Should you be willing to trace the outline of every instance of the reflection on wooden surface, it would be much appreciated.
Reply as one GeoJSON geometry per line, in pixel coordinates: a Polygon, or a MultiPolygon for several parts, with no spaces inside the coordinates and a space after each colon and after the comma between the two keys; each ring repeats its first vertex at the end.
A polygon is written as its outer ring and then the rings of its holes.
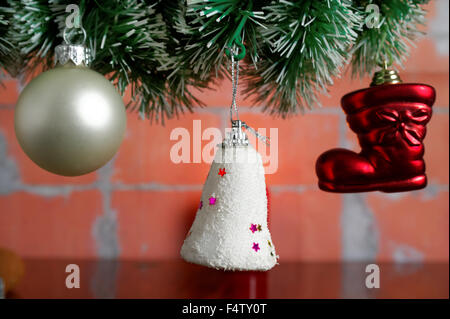
{"type": "Polygon", "coordinates": [[[268,272],[224,272],[178,261],[139,262],[103,260],[99,261],[75,260],[26,260],[25,275],[15,290],[6,297],[13,298],[251,298],[425,298],[449,298],[449,264],[380,264],[380,289],[368,289],[365,285],[366,274],[365,269],[367,263],[345,263],[341,264],[311,263],[283,263],[268,272]],[[79,289],[69,289],[65,287],[66,265],[72,263],[80,265],[81,285],[79,289]]]}

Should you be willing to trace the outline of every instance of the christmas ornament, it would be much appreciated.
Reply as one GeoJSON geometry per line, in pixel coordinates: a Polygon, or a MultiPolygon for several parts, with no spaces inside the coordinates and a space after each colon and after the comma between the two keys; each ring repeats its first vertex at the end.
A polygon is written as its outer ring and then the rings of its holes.
{"type": "Polygon", "coordinates": [[[237,113],[236,96],[239,63],[235,61],[232,54],[233,101],[230,112],[232,127],[231,131],[219,146],[203,189],[200,204],[195,218],[181,249],[181,255],[186,261],[218,269],[229,270],[268,270],[277,264],[277,258],[268,227],[267,218],[267,200],[264,170],[260,154],[249,144],[247,136],[242,129],[244,127],[253,131],[244,122],[240,121],[237,113]],[[237,120],[233,120],[233,106],[237,116],[237,120]]]}
{"type": "Polygon", "coordinates": [[[348,94],[343,97],[341,103],[346,114],[349,127],[357,134],[361,150],[360,154],[344,149],[332,149],[322,154],[318,159],[316,165],[316,172],[319,179],[319,187],[323,190],[333,192],[360,192],[371,191],[396,192],[420,189],[426,186],[425,164],[423,159],[424,151],[423,139],[426,133],[426,126],[432,115],[432,106],[435,100],[435,89],[427,84],[402,84],[399,76],[395,71],[389,70],[386,62],[381,70],[375,74],[370,88],[359,90],[348,94]]]}
{"type": "MultiPolygon", "coordinates": [[[[56,47],[55,56],[57,64],[55,68],[41,74],[30,82],[20,95],[15,112],[15,130],[19,144],[32,161],[42,168],[53,173],[66,176],[78,176],[94,171],[108,162],[117,151],[123,139],[126,126],[126,115],[122,99],[111,83],[100,74],[88,68],[90,57],[90,51],[82,44],[70,44],[67,38],[67,29],[65,29],[64,36],[65,43],[56,47]]],[[[83,44],[86,36],[84,32],[83,44]]]]}

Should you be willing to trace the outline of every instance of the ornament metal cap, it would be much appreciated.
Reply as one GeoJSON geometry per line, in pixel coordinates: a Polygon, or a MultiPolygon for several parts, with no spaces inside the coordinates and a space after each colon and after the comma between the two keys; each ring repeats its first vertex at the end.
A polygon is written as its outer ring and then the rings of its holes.
{"type": "Polygon", "coordinates": [[[58,64],[64,65],[70,61],[71,62],[78,66],[79,65],[83,64],[88,67],[92,59],[91,50],[84,45],[86,38],[86,32],[83,27],[72,29],[72,31],[66,27],[63,32],[64,44],[58,45],[55,49],[55,64],[60,63],[58,64]],[[77,32],[81,31],[82,35],[82,40],[80,44],[76,44],[72,43],[72,38],[74,35],[73,31],[77,32]]]}
{"type": "Polygon", "coordinates": [[[249,143],[248,138],[246,134],[242,129],[242,128],[246,124],[239,120],[232,120],[232,128],[231,132],[227,133],[227,137],[224,140],[222,144],[222,147],[224,147],[247,146],[249,143]]]}
{"type": "Polygon", "coordinates": [[[65,44],[58,45],[55,49],[55,64],[60,63],[58,64],[64,65],[70,61],[77,65],[77,66],[83,64],[87,66],[91,61],[91,52],[89,48],[82,44],[69,44],[63,43],[65,44]]]}
{"type": "Polygon", "coordinates": [[[384,63],[378,65],[383,68],[382,69],[374,74],[372,81],[370,85],[371,87],[380,85],[393,84],[398,84],[402,83],[402,81],[397,71],[387,68],[391,65],[386,61],[382,62],[384,63]]]}

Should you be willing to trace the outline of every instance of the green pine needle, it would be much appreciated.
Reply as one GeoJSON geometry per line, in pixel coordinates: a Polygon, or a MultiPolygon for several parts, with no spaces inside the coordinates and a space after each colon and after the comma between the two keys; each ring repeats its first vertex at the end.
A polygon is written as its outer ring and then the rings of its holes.
{"type": "MultiPolygon", "coordinates": [[[[353,75],[362,77],[368,74],[372,75],[378,64],[381,64],[384,60],[394,63],[401,67],[408,56],[411,47],[423,33],[419,31],[417,26],[425,24],[425,17],[426,11],[420,6],[426,4],[429,0],[359,0],[355,2],[356,8],[364,14],[365,8],[370,4],[375,4],[379,7],[380,19],[380,26],[369,28],[365,22],[363,32],[360,32],[355,44],[351,51],[352,57],[352,67],[353,75]]],[[[366,15],[366,20],[370,17],[366,15]]]]}
{"type": "Polygon", "coordinates": [[[282,1],[274,3],[264,8],[267,12],[266,28],[259,29],[260,41],[264,43],[262,58],[255,69],[249,68],[246,72],[246,95],[256,95],[256,102],[264,104],[264,109],[273,114],[279,114],[283,116],[310,108],[318,103],[318,93],[326,93],[328,86],[333,84],[333,78],[339,75],[350,56],[348,50],[354,43],[358,35],[357,32],[361,27],[362,16],[354,11],[351,6],[352,2],[344,0],[330,0],[326,1],[309,0],[305,1],[282,1]]]}

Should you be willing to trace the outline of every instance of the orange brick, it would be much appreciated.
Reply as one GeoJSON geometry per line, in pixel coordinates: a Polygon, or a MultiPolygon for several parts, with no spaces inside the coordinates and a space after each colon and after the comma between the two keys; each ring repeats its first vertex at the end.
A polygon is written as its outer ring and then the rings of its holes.
{"type": "Polygon", "coordinates": [[[416,192],[404,193],[391,196],[379,193],[372,193],[367,196],[368,203],[374,212],[379,233],[379,248],[378,261],[391,261],[396,257],[400,259],[403,257],[410,257],[419,259],[423,257],[425,262],[448,262],[449,252],[449,208],[448,204],[449,200],[448,192],[442,192],[437,195],[429,195],[426,191],[416,192]]]}
{"type": "Polygon", "coordinates": [[[0,196],[0,245],[10,249],[25,257],[92,257],[96,256],[94,241],[91,232],[94,220],[102,211],[101,193],[94,191],[86,191],[84,192],[75,192],[66,197],[45,197],[21,192],[12,194],[8,196],[0,196]]]}
{"type": "MultiPolygon", "coordinates": [[[[181,246],[186,234],[194,219],[200,196],[200,192],[138,191],[120,191],[113,194],[113,209],[118,212],[120,246],[122,258],[133,259],[178,259],[181,246]]],[[[301,194],[290,193],[274,194],[272,198],[271,230],[278,252],[284,261],[301,260],[334,260],[340,257],[339,197],[318,191],[308,191],[301,194]]]]}
{"type": "Polygon", "coordinates": [[[352,150],[358,153],[361,151],[361,148],[358,141],[357,135],[347,126],[346,132],[345,135],[345,144],[346,142],[345,148],[352,150]]]}
{"type": "Polygon", "coordinates": [[[334,84],[329,87],[328,97],[327,95],[321,95],[320,100],[321,104],[325,107],[331,106],[332,107],[340,107],[341,99],[344,95],[353,91],[369,87],[371,80],[370,74],[362,79],[356,78],[352,78],[350,71],[345,72],[341,78],[334,79],[334,84]]]}
{"type": "Polygon", "coordinates": [[[17,86],[17,80],[12,79],[10,80],[0,79],[0,105],[14,105],[17,101],[19,94],[17,86]]]}
{"type": "MultiPolygon", "coordinates": [[[[204,103],[207,107],[221,107],[228,108],[231,104],[231,99],[232,85],[231,80],[225,78],[224,80],[219,80],[217,84],[211,86],[212,89],[192,89],[192,93],[204,103]]],[[[328,98],[325,94],[318,94],[319,98],[323,106],[337,106],[341,96],[344,94],[354,90],[355,86],[359,86],[364,87],[365,82],[356,80],[349,82],[349,77],[344,76],[344,79],[336,79],[336,85],[329,87],[330,91],[328,98]]],[[[236,101],[238,106],[245,107],[256,107],[256,111],[262,111],[262,104],[254,102],[256,96],[252,95],[246,98],[246,95],[240,93],[244,88],[242,82],[238,89],[238,93],[236,101]]],[[[370,82],[370,78],[367,82],[368,85],[370,82]]],[[[313,105],[313,107],[318,107],[317,105],[313,105]]]]}
{"type": "Polygon", "coordinates": [[[6,139],[8,147],[8,155],[12,157],[16,161],[22,182],[29,184],[51,184],[55,185],[66,184],[84,184],[93,182],[96,178],[96,174],[95,172],[78,177],[64,177],[45,171],[32,162],[23,151],[20,146],[15,135],[14,126],[14,110],[8,109],[0,109],[0,132],[6,139]]]}
{"type": "Polygon", "coordinates": [[[425,153],[424,157],[426,164],[426,168],[428,179],[430,183],[442,183],[449,184],[449,114],[444,114],[434,113],[427,127],[427,134],[424,140],[425,148],[425,153]]]}
{"type": "Polygon", "coordinates": [[[408,73],[443,73],[448,75],[449,63],[448,55],[439,54],[436,47],[435,40],[431,32],[431,24],[436,23],[435,19],[438,13],[437,10],[439,9],[434,1],[431,1],[426,5],[421,6],[427,11],[425,25],[418,25],[417,28],[426,34],[418,41],[415,42],[414,47],[411,47],[409,57],[407,57],[405,64],[405,69],[401,71],[401,75],[408,73]]]}
{"type": "MultiPolygon", "coordinates": [[[[193,163],[194,158],[193,141],[193,120],[201,120],[202,135],[204,129],[211,127],[220,129],[221,126],[220,117],[216,115],[203,113],[191,114],[187,114],[177,119],[168,120],[165,126],[156,123],[150,124],[149,120],[140,120],[135,112],[128,115],[128,124],[126,136],[119,150],[115,165],[115,171],[113,180],[125,183],[147,183],[151,182],[169,184],[202,184],[206,179],[210,164],[202,162],[200,163],[193,163]],[[170,140],[171,131],[176,128],[186,129],[189,133],[190,139],[190,159],[191,163],[172,163],[170,156],[171,148],[180,140],[170,140]]],[[[210,140],[201,142],[203,147],[211,141],[210,140]]]]}
{"type": "Polygon", "coordinates": [[[401,75],[402,79],[405,83],[422,83],[430,85],[434,87],[436,91],[436,100],[432,108],[449,107],[449,76],[448,72],[446,73],[405,73],[401,75]]]}
{"type": "Polygon", "coordinates": [[[227,79],[217,80],[217,83],[215,85],[211,85],[211,89],[199,89],[194,87],[190,87],[189,90],[192,94],[207,106],[223,107],[231,104],[231,81],[227,79]]]}
{"type": "Polygon", "coordinates": [[[404,72],[412,73],[448,73],[449,65],[449,59],[448,55],[445,56],[438,53],[436,47],[435,40],[428,35],[416,43],[416,47],[411,48],[410,55],[405,62],[404,69],[400,71],[401,76],[404,72]]]}
{"type": "MultiPolygon", "coordinates": [[[[129,103],[133,104],[132,97],[132,91],[130,86],[128,86],[124,93],[122,98],[124,105],[127,105],[129,103]]],[[[135,115],[137,116],[136,112],[135,115]]]]}
{"type": "Polygon", "coordinates": [[[331,261],[341,259],[341,239],[340,218],[341,200],[339,195],[331,194],[316,190],[308,190],[301,193],[281,192],[282,193],[271,192],[271,224],[270,224],[273,241],[280,257],[279,263],[293,261],[331,261]]]}
{"type": "MultiPolygon", "coordinates": [[[[435,3],[432,1],[431,1],[426,4],[421,6],[426,12],[426,18],[428,22],[435,17],[437,13],[436,10],[437,9],[435,3]]],[[[426,31],[428,26],[428,24],[424,24],[426,25],[418,25],[418,29],[422,31],[426,31]]]]}
{"type": "MultiPolygon", "coordinates": [[[[315,172],[315,163],[318,156],[323,152],[338,145],[338,128],[339,116],[335,114],[312,114],[300,115],[286,119],[274,118],[267,115],[241,112],[241,118],[245,120],[247,124],[256,129],[261,128],[266,128],[266,133],[269,134],[271,128],[278,128],[278,171],[274,174],[266,175],[266,181],[268,185],[289,184],[317,184],[317,178],[315,172]]],[[[275,147],[272,146],[267,149],[266,154],[275,154],[275,147]]],[[[272,136],[271,145],[275,145],[275,141],[272,136]]]]}
{"type": "Polygon", "coordinates": [[[138,259],[179,259],[179,253],[186,234],[194,219],[201,193],[190,191],[186,192],[166,191],[154,191],[150,192],[138,191],[118,191],[113,193],[112,202],[112,208],[118,212],[119,234],[121,253],[121,258],[138,259]]]}
{"type": "MultiPolygon", "coordinates": [[[[221,80],[217,79],[215,84],[211,85],[211,89],[201,89],[192,88],[190,89],[193,94],[196,97],[206,105],[216,107],[228,107],[231,105],[232,95],[232,83],[230,79],[225,78],[221,80]]],[[[236,101],[239,106],[251,106],[255,104],[252,101],[252,97],[245,99],[245,95],[239,93],[243,90],[244,86],[243,85],[238,88],[238,92],[236,101]]]]}

